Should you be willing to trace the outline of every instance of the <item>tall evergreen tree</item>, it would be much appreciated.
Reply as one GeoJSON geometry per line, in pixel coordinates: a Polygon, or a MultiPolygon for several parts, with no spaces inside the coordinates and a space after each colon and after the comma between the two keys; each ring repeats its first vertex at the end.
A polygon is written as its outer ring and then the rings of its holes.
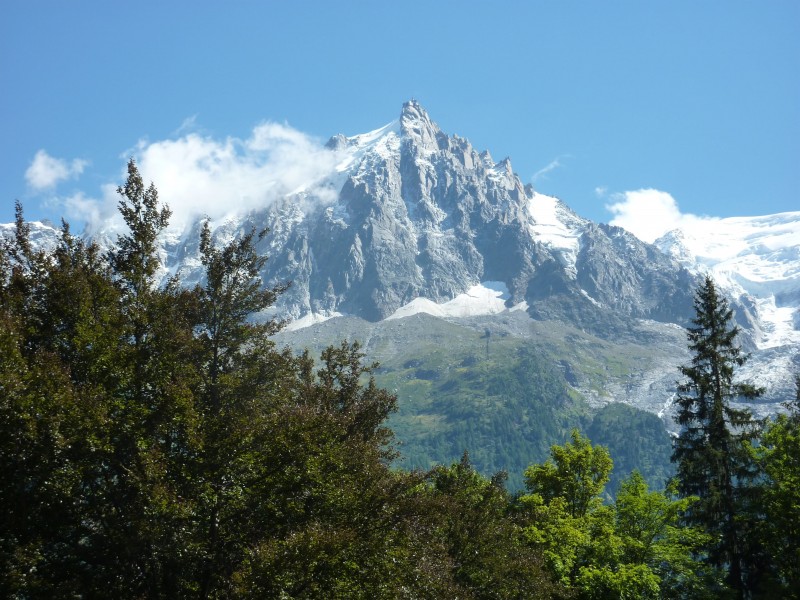
{"type": "Polygon", "coordinates": [[[689,524],[701,526],[712,535],[713,540],[707,551],[707,560],[714,566],[728,569],[728,584],[741,598],[746,595],[748,566],[752,556],[746,551],[743,533],[746,528],[737,516],[738,512],[747,513],[748,485],[756,473],[745,442],[757,436],[757,424],[749,411],[732,408],[731,401],[738,399],[754,399],[763,392],[751,385],[734,381],[735,370],[744,364],[748,358],[735,342],[739,329],[733,323],[733,314],[727,301],[718,292],[711,278],[707,276],[695,294],[694,306],[696,314],[688,331],[689,348],[692,354],[691,364],[679,368],[685,379],[678,387],[676,421],[682,428],[674,446],[673,461],[677,463],[678,490],[684,495],[693,495],[699,498],[686,514],[689,524]]]}
{"type": "Polygon", "coordinates": [[[267,259],[256,252],[255,243],[267,233],[248,232],[220,248],[214,245],[209,224],[205,221],[200,232],[200,252],[205,271],[204,285],[195,289],[195,344],[192,361],[199,376],[193,390],[197,419],[196,436],[187,455],[190,494],[195,504],[192,509],[195,526],[194,539],[199,558],[190,577],[199,581],[199,598],[209,598],[229,588],[232,574],[242,561],[246,546],[265,533],[264,523],[259,524],[260,531],[254,531],[254,515],[264,511],[264,496],[258,490],[269,477],[268,451],[272,442],[275,406],[289,393],[284,391],[291,373],[288,357],[277,353],[269,337],[280,325],[272,321],[256,323],[250,318],[271,305],[284,286],[263,289],[259,273],[267,259]]]}
{"type": "Polygon", "coordinates": [[[186,400],[189,384],[178,366],[178,358],[188,338],[186,320],[180,309],[182,292],[174,282],[160,289],[158,271],[160,267],[158,236],[168,226],[169,208],[160,206],[155,185],[146,186],[134,161],[130,160],[127,167],[127,180],[116,190],[120,197],[118,208],[129,231],[118,236],[116,246],[107,255],[112,280],[118,291],[118,347],[114,357],[118,370],[116,381],[107,386],[109,423],[107,452],[100,462],[102,476],[107,482],[96,495],[102,516],[103,535],[100,541],[109,557],[131,567],[120,578],[126,588],[152,597],[159,588],[171,589],[177,561],[176,551],[182,544],[176,536],[182,534],[180,515],[180,491],[170,473],[169,462],[172,448],[186,435],[182,431],[191,411],[186,400]]]}

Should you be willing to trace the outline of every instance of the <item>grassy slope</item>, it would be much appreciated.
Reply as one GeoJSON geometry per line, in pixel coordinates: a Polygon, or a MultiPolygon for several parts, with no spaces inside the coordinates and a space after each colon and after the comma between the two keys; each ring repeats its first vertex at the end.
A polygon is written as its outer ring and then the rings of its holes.
{"type": "Polygon", "coordinates": [[[377,383],[399,395],[399,411],[390,418],[403,457],[397,464],[403,468],[427,468],[438,463],[451,463],[467,450],[475,467],[487,474],[506,469],[511,490],[523,487],[522,473],[527,465],[547,459],[550,445],[565,443],[572,427],[578,427],[594,441],[609,447],[616,466],[610,490],[635,467],[655,486],[660,487],[669,472],[669,438],[657,416],[626,405],[608,404],[604,384],[610,378],[624,378],[636,373],[643,360],[642,350],[628,343],[609,343],[560,324],[532,322],[520,314],[451,322],[423,315],[373,325],[356,319],[338,319],[280,337],[294,348],[308,347],[314,352],[343,338],[361,340],[370,359],[382,363],[376,375],[377,383]]]}

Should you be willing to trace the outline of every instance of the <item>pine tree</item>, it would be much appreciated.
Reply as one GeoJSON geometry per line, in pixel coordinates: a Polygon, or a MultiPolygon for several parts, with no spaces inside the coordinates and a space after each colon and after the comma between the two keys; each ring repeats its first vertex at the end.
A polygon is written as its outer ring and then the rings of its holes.
{"type": "Polygon", "coordinates": [[[742,598],[745,594],[749,557],[745,549],[744,528],[737,515],[740,511],[745,513],[749,483],[756,474],[745,443],[757,436],[757,425],[749,411],[732,408],[731,401],[738,399],[754,399],[763,392],[751,385],[734,381],[735,369],[743,365],[748,358],[735,342],[739,329],[732,323],[733,313],[724,297],[719,295],[711,278],[707,276],[695,295],[694,306],[696,314],[688,331],[689,348],[692,354],[691,365],[679,367],[686,380],[678,385],[676,422],[682,427],[674,446],[673,461],[677,463],[678,490],[684,495],[696,495],[699,499],[687,513],[688,524],[701,526],[714,537],[708,550],[707,560],[714,566],[728,569],[728,583],[742,598]]]}
{"type": "Polygon", "coordinates": [[[118,208],[129,231],[118,237],[116,245],[106,256],[109,278],[117,293],[114,301],[116,347],[110,360],[113,376],[100,369],[102,394],[102,406],[108,423],[102,432],[102,451],[96,459],[99,485],[91,494],[93,515],[100,524],[95,528],[92,578],[99,590],[104,577],[108,579],[105,589],[109,595],[131,594],[154,597],[159,589],[174,595],[188,529],[185,485],[180,475],[196,418],[190,389],[197,376],[186,363],[192,341],[192,324],[185,306],[193,304],[189,293],[174,278],[160,287],[159,236],[167,226],[171,210],[160,204],[154,184],[146,187],[133,159],[128,164],[126,183],[116,190],[120,197],[118,208]],[[100,557],[122,566],[103,567],[100,557]]]}

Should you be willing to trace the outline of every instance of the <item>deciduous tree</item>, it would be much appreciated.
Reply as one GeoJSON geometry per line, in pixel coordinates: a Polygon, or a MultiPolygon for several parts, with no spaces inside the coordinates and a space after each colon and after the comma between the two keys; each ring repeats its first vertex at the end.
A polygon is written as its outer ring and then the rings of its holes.
{"type": "Polygon", "coordinates": [[[761,494],[759,498],[763,519],[758,528],[764,547],[768,549],[767,567],[769,574],[762,593],[775,597],[800,598],[800,375],[795,377],[796,389],[795,399],[786,403],[789,413],[780,415],[767,425],[759,444],[754,447],[754,456],[762,469],[761,494]]]}

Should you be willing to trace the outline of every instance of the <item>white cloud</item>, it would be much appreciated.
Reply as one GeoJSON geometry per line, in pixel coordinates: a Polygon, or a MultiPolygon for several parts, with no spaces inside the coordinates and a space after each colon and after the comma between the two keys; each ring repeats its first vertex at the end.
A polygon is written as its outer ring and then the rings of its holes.
{"type": "Polygon", "coordinates": [[[320,142],[288,126],[274,123],[265,123],[255,127],[247,141],[234,138],[219,140],[193,133],[174,139],[152,142],[141,141],[133,153],[145,181],[154,183],[163,202],[169,205],[173,212],[172,223],[181,224],[197,216],[206,215],[213,219],[266,206],[278,198],[305,189],[314,192],[314,187],[321,179],[335,171],[337,155],[324,147],[320,142]]]}
{"type": "Polygon", "coordinates": [[[114,219],[115,214],[112,210],[115,205],[116,199],[112,196],[116,196],[115,189],[110,185],[106,185],[103,190],[104,201],[99,201],[93,198],[86,196],[83,192],[79,192],[65,198],[59,199],[64,211],[66,220],[71,223],[88,223],[92,224],[105,223],[109,223],[114,219]]]}
{"type": "Polygon", "coordinates": [[[617,202],[605,206],[614,216],[609,224],[623,227],[644,241],[651,243],[666,233],[677,228],[694,226],[703,221],[712,221],[716,219],[681,212],[676,201],[669,193],[653,189],[642,189],[634,191],[630,191],[614,194],[610,197],[617,202]]]}
{"type": "Polygon", "coordinates": [[[31,164],[26,171],[25,176],[28,183],[34,190],[43,190],[52,188],[61,181],[80,176],[88,162],[81,159],[75,159],[70,162],[50,156],[43,148],[37,152],[31,164]]]}
{"type": "MultiPolygon", "coordinates": [[[[308,192],[308,202],[327,203],[335,201],[339,190],[320,185],[329,176],[336,173],[336,165],[342,161],[341,155],[324,147],[321,142],[286,125],[274,123],[264,123],[255,127],[247,139],[232,138],[217,139],[194,132],[168,139],[153,142],[142,140],[123,155],[126,162],[128,157],[133,156],[146,185],[153,182],[158,191],[160,200],[172,210],[171,225],[180,228],[198,217],[207,216],[214,220],[269,206],[275,200],[304,190],[308,192]]],[[[125,165],[120,165],[118,178],[102,186],[97,196],[80,192],[68,197],[55,197],[51,200],[60,204],[67,220],[75,224],[84,223],[90,230],[111,232],[123,227],[117,208],[120,198],[115,189],[124,182],[127,175],[125,165]]],[[[195,121],[191,117],[183,124],[192,127],[195,121]]],[[[65,161],[55,161],[63,167],[65,161]]]]}

